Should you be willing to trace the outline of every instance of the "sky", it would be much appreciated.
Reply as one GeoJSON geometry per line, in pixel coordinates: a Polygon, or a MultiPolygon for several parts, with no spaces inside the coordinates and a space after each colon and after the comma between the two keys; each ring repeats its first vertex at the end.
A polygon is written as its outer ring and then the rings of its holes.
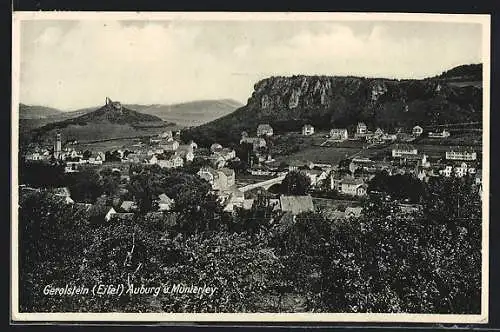
{"type": "Polygon", "coordinates": [[[126,21],[66,20],[27,20],[21,22],[20,37],[20,102],[31,105],[51,106],[66,111],[104,104],[106,97],[125,103],[152,104],[170,104],[192,100],[230,98],[246,104],[256,82],[269,76],[306,75],[351,75],[369,77],[406,78],[422,78],[436,75],[457,65],[482,62],[481,25],[476,23],[381,21],[184,21],[177,20],[163,21],[130,20],[126,21]]]}

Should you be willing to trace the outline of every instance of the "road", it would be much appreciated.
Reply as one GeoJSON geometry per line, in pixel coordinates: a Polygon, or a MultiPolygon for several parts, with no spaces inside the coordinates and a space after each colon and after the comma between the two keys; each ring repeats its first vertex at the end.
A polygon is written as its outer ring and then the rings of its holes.
{"type": "Polygon", "coordinates": [[[283,174],[283,175],[267,180],[264,181],[251,184],[238,188],[240,191],[245,192],[256,188],[263,187],[271,186],[271,185],[282,182],[286,175],[287,174],[283,174]]]}

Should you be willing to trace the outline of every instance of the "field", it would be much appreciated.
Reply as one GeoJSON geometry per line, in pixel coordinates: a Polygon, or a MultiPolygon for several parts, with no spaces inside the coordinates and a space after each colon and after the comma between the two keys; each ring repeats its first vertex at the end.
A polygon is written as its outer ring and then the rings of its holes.
{"type": "Polygon", "coordinates": [[[447,82],[450,86],[463,87],[469,86],[473,86],[477,88],[482,88],[482,81],[450,81],[448,82],[447,82]]]}
{"type": "Polygon", "coordinates": [[[347,158],[352,155],[358,153],[361,149],[349,148],[342,148],[320,147],[310,147],[287,156],[280,156],[276,157],[277,161],[281,161],[288,162],[292,161],[299,162],[305,162],[309,161],[321,163],[325,163],[336,164],[342,160],[347,158]]]}
{"type": "Polygon", "coordinates": [[[88,143],[81,143],[74,146],[76,149],[81,150],[102,151],[102,152],[121,149],[124,150],[124,149],[133,150],[137,148],[133,146],[138,143],[139,143],[140,139],[138,138],[131,138],[129,139],[116,139],[96,142],[88,143]]]}

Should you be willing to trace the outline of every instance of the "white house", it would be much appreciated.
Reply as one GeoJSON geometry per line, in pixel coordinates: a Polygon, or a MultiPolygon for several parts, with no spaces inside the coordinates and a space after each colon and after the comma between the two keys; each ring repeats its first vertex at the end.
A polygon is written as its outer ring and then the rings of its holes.
{"type": "Polygon", "coordinates": [[[221,155],[216,153],[206,158],[210,163],[212,166],[213,167],[219,169],[225,166],[226,164],[226,159],[222,156],[221,155]]]}
{"type": "Polygon", "coordinates": [[[413,127],[412,132],[413,136],[420,136],[423,132],[423,128],[417,125],[413,127]]]}
{"type": "Polygon", "coordinates": [[[29,153],[26,155],[26,159],[29,160],[36,161],[41,160],[43,159],[39,152],[32,152],[34,153],[29,153]]]}
{"type": "Polygon", "coordinates": [[[259,124],[257,128],[257,136],[261,136],[265,135],[268,136],[272,136],[273,134],[273,128],[268,124],[259,124]]]}
{"type": "Polygon", "coordinates": [[[258,137],[242,137],[240,141],[240,144],[246,143],[248,144],[252,144],[253,148],[253,150],[257,150],[262,147],[266,147],[266,143],[265,139],[258,137]]]}
{"type": "Polygon", "coordinates": [[[348,133],[347,129],[343,128],[342,129],[338,128],[335,128],[330,130],[330,139],[333,140],[340,141],[344,141],[348,139],[348,133]]]}
{"type": "Polygon", "coordinates": [[[418,151],[414,146],[406,144],[396,144],[392,149],[392,157],[396,158],[397,157],[404,157],[408,155],[417,155],[418,151]]]}
{"type": "Polygon", "coordinates": [[[309,124],[305,124],[302,128],[302,135],[306,136],[314,134],[314,128],[313,126],[309,124]]]}
{"type": "Polygon", "coordinates": [[[360,121],[357,125],[356,132],[357,134],[362,135],[366,134],[367,132],[367,127],[365,123],[361,122],[360,121]]]}
{"type": "Polygon", "coordinates": [[[159,195],[158,198],[159,211],[169,211],[172,207],[174,203],[175,202],[164,193],[163,193],[159,195]]]}
{"type": "Polygon", "coordinates": [[[204,179],[212,185],[212,189],[217,190],[226,190],[235,184],[235,174],[233,169],[223,168],[219,170],[216,170],[210,167],[202,167],[197,174],[203,179],[204,179]]]}
{"type": "Polygon", "coordinates": [[[176,151],[176,155],[180,156],[179,157],[183,158],[188,162],[193,161],[194,159],[194,153],[191,151],[179,150],[181,151],[176,151]]]}
{"type": "Polygon", "coordinates": [[[223,148],[223,149],[215,153],[219,155],[227,161],[228,160],[230,160],[236,157],[236,153],[234,149],[227,148],[223,148]]]}
{"type": "Polygon", "coordinates": [[[117,213],[115,209],[112,207],[111,207],[106,214],[104,218],[106,221],[110,221],[113,216],[113,215],[117,213]]]}
{"type": "Polygon", "coordinates": [[[310,180],[310,182],[312,186],[316,186],[320,184],[321,182],[327,178],[327,172],[323,170],[313,169],[307,169],[309,170],[304,170],[303,172],[310,180]]]}
{"type": "Polygon", "coordinates": [[[374,135],[378,137],[382,137],[384,135],[384,131],[379,127],[378,127],[375,132],[374,135]]]}
{"type": "Polygon", "coordinates": [[[158,160],[156,156],[154,155],[153,155],[149,158],[148,163],[151,164],[156,164],[158,160]]]}
{"type": "Polygon", "coordinates": [[[135,202],[133,201],[125,200],[125,202],[124,200],[120,206],[120,209],[126,212],[129,212],[134,210],[137,209],[137,206],[135,202]]]}
{"type": "Polygon", "coordinates": [[[223,149],[222,145],[221,145],[217,143],[213,143],[210,147],[210,151],[213,152],[215,152],[223,149]]]}
{"type": "Polygon", "coordinates": [[[345,218],[348,219],[353,218],[357,218],[361,216],[362,211],[362,207],[346,207],[344,214],[345,218]]]}
{"type": "Polygon", "coordinates": [[[156,163],[158,165],[163,168],[173,168],[182,167],[184,164],[184,162],[182,158],[178,155],[174,155],[166,159],[158,159],[156,163]]]}
{"type": "Polygon", "coordinates": [[[55,196],[63,198],[66,204],[73,204],[74,202],[72,198],[71,197],[69,189],[66,187],[58,187],[60,188],[55,188],[51,191],[55,196]]]}
{"type": "Polygon", "coordinates": [[[348,195],[357,196],[362,196],[366,195],[366,192],[367,188],[362,179],[350,177],[347,177],[341,180],[341,193],[348,195]]]}
{"type": "Polygon", "coordinates": [[[457,148],[459,149],[453,149],[449,151],[446,152],[445,156],[447,160],[463,160],[467,161],[476,160],[477,158],[477,154],[474,150],[470,149],[463,149],[457,148]]]}
{"type": "Polygon", "coordinates": [[[428,135],[429,138],[446,138],[450,136],[450,133],[447,131],[443,129],[442,132],[429,132],[428,135]]]}

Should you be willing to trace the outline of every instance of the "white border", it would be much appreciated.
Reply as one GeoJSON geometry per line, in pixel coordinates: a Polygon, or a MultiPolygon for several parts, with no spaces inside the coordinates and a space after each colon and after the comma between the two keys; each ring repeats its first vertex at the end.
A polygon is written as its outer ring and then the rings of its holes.
{"type": "Polygon", "coordinates": [[[490,85],[490,15],[462,14],[424,14],[402,13],[287,13],[187,12],[143,12],[139,13],[129,12],[14,12],[12,22],[12,120],[11,124],[12,134],[11,157],[12,162],[11,195],[11,308],[10,312],[11,320],[17,323],[26,322],[35,322],[58,321],[63,322],[80,321],[84,322],[97,321],[117,322],[122,321],[147,322],[373,322],[416,323],[488,323],[489,257],[489,140],[490,85]],[[20,22],[26,20],[147,20],[220,21],[369,21],[408,21],[477,23],[482,25],[483,63],[483,182],[482,265],[482,284],[481,315],[413,314],[338,313],[252,313],[232,314],[228,313],[218,314],[194,313],[189,314],[179,313],[140,313],[19,313],[18,292],[18,231],[17,227],[18,209],[18,183],[17,179],[18,165],[18,116],[20,69],[20,22]]]}

